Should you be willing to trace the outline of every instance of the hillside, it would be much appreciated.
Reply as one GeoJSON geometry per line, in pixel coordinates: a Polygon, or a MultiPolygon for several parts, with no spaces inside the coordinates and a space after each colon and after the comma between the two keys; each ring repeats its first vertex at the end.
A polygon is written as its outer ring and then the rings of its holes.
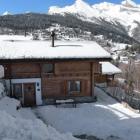
{"type": "Polygon", "coordinates": [[[35,13],[26,13],[28,14],[24,14],[10,15],[0,16],[0,34],[39,34],[45,39],[49,38],[50,34],[50,30],[55,29],[57,34],[58,39],[76,38],[80,38],[86,40],[95,40],[96,36],[100,36],[101,35],[103,36],[102,40],[110,40],[114,42],[124,43],[129,44],[137,43],[139,41],[137,41],[133,38],[129,36],[124,26],[119,23],[111,23],[103,19],[96,19],[97,22],[95,23],[87,21],[84,21],[71,14],[65,14],[65,16],[56,14],[56,15],[41,14],[35,13]]]}
{"type": "Polygon", "coordinates": [[[50,7],[49,12],[49,14],[59,14],[64,15],[67,13],[68,13],[72,14],[85,21],[85,20],[88,21],[95,23],[97,23],[97,20],[103,19],[108,22],[111,23],[118,23],[123,26],[131,37],[133,37],[135,33],[135,28],[139,26],[140,20],[139,14],[140,12],[140,5],[136,4],[134,1],[130,0],[125,0],[120,3],[122,4],[115,4],[107,2],[97,3],[99,4],[90,5],[83,0],[76,0],[74,4],[70,6],[62,7],[62,8],[55,6],[50,7]]]}
{"type": "Polygon", "coordinates": [[[90,5],[84,0],[76,0],[73,5],[63,7],[53,6],[49,8],[48,14],[26,12],[22,14],[12,14],[9,12],[4,12],[4,14],[0,16],[0,35],[6,34],[11,35],[32,35],[34,40],[50,40],[50,31],[55,30],[57,36],[56,37],[57,40],[93,40],[99,43],[101,46],[106,47],[109,52],[115,56],[112,56],[116,59],[121,55],[126,56],[126,54],[131,55],[135,53],[136,50],[139,53],[138,49],[140,45],[140,20],[139,16],[140,12],[140,5],[136,4],[131,0],[125,0],[120,4],[116,4],[105,2],[100,3],[92,5],[90,5]],[[128,46],[134,46],[131,52],[128,46]],[[118,47],[123,49],[123,52],[117,49],[118,47]],[[125,49],[127,45],[127,50],[125,49]]]}

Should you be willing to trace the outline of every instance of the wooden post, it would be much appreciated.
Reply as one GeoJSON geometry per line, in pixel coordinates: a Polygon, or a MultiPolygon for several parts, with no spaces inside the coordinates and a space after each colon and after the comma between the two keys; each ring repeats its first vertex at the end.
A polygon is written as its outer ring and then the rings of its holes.
{"type": "Polygon", "coordinates": [[[10,69],[9,74],[8,76],[10,77],[8,77],[10,81],[10,97],[14,96],[13,95],[12,88],[12,81],[11,83],[12,75],[12,67],[10,63],[9,66],[9,71],[10,69]]]}
{"type": "Polygon", "coordinates": [[[39,65],[40,73],[40,77],[42,80],[42,63],[37,64],[39,65]]]}
{"type": "Polygon", "coordinates": [[[91,96],[93,96],[93,64],[94,63],[90,62],[90,88],[91,96]]]}

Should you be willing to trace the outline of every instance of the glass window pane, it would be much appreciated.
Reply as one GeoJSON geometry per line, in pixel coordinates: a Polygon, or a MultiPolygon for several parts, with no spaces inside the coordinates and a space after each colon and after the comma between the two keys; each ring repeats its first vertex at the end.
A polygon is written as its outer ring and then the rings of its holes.
{"type": "Polygon", "coordinates": [[[71,92],[80,92],[81,90],[81,82],[79,81],[69,81],[68,84],[68,91],[71,92]]]}
{"type": "Polygon", "coordinates": [[[44,71],[42,72],[49,73],[53,73],[54,71],[54,65],[49,63],[48,64],[44,64],[42,70],[44,71]]]}
{"type": "Polygon", "coordinates": [[[16,99],[21,99],[22,97],[22,84],[14,84],[13,87],[13,94],[16,99]]]}
{"type": "Polygon", "coordinates": [[[76,81],[77,88],[76,86],[78,92],[79,90],[80,92],[80,88],[81,84],[80,86],[80,81],[76,81]]]}

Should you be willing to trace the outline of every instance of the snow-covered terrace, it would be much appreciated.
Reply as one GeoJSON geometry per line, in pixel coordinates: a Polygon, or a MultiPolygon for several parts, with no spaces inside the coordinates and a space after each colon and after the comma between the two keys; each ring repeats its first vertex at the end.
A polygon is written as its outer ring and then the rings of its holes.
{"type": "Polygon", "coordinates": [[[101,65],[102,63],[102,74],[106,74],[110,75],[115,74],[120,74],[121,72],[121,70],[111,63],[109,62],[100,62],[101,65]]]}
{"type": "Polygon", "coordinates": [[[98,99],[99,100],[95,103],[87,104],[79,104],[78,103],[77,108],[71,108],[71,106],[66,105],[62,105],[57,108],[54,106],[47,106],[39,107],[36,109],[40,117],[48,124],[49,124],[55,128],[59,131],[65,133],[69,132],[75,135],[87,134],[88,135],[93,135],[103,139],[104,140],[139,140],[140,138],[140,114],[132,111],[126,108],[120,103],[119,103],[115,100],[109,96],[100,89],[99,88],[95,88],[95,95],[97,95],[98,99]]]}
{"type": "Polygon", "coordinates": [[[111,58],[111,55],[106,51],[99,45],[95,42],[87,41],[82,41],[78,42],[74,41],[55,41],[55,47],[51,47],[51,41],[41,41],[23,40],[19,40],[5,39],[6,40],[0,38],[0,59],[94,59],[107,58],[111,58]]]}

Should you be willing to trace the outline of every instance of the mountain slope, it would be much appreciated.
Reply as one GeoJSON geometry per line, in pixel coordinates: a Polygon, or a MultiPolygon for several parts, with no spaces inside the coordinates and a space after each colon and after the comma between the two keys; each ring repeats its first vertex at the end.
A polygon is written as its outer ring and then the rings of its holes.
{"type": "Polygon", "coordinates": [[[50,7],[48,14],[44,14],[32,13],[31,12],[23,14],[11,15],[8,14],[4,16],[0,16],[0,34],[3,34],[7,33],[12,34],[22,34],[26,33],[33,34],[43,34],[44,38],[49,38],[50,34],[49,34],[52,29],[56,31],[58,35],[58,39],[64,39],[75,38],[91,40],[95,40],[98,35],[101,41],[108,42],[115,42],[129,44],[139,43],[140,37],[139,33],[140,33],[140,5],[135,4],[132,0],[125,0],[120,4],[116,4],[105,2],[97,4],[90,5],[83,0],[76,0],[74,4],[70,6],[67,6],[62,8],[55,6],[50,7]],[[8,32],[7,30],[8,27],[8,32]]]}
{"type": "Polygon", "coordinates": [[[79,38],[81,38],[81,36],[85,34],[85,36],[83,39],[87,37],[89,35],[88,40],[94,40],[94,36],[104,35],[102,36],[106,40],[110,40],[114,42],[118,42],[122,43],[131,44],[138,42],[137,41],[128,35],[126,30],[124,26],[119,23],[115,22],[116,23],[111,23],[103,19],[96,19],[96,23],[95,23],[84,21],[71,14],[65,14],[65,16],[57,15],[38,14],[32,13],[27,13],[29,14],[10,15],[4,16],[0,16],[0,24],[1,30],[0,28],[0,33],[3,33],[3,29],[5,28],[12,29],[12,33],[16,34],[20,32],[27,32],[31,33],[36,31],[37,30],[42,30],[46,35],[50,36],[50,29],[55,25],[57,24],[61,27],[54,28],[61,37],[61,39],[63,35],[67,36],[71,36],[79,38]]]}
{"type": "Polygon", "coordinates": [[[61,14],[62,13],[72,13],[81,15],[89,17],[93,17],[93,14],[95,17],[97,13],[95,13],[94,9],[88,4],[81,0],[76,0],[76,1],[73,5],[64,7],[65,8],[60,8],[56,6],[50,7],[49,12],[49,14],[53,14],[57,13],[61,14]]]}
{"type": "Polygon", "coordinates": [[[4,16],[9,15],[13,15],[9,12],[7,11],[2,14],[4,16]]]}
{"type": "Polygon", "coordinates": [[[64,15],[65,13],[69,13],[75,15],[79,18],[83,20],[94,22],[94,24],[97,20],[103,19],[106,21],[113,23],[119,23],[125,27],[127,31],[130,36],[133,36],[133,32],[137,25],[136,21],[139,22],[140,22],[140,5],[139,5],[135,3],[131,0],[125,0],[120,4],[116,4],[105,2],[97,4],[91,5],[82,0],[76,0],[74,4],[70,6],[67,6],[62,8],[54,6],[49,8],[48,14],[59,14],[64,15]]]}

